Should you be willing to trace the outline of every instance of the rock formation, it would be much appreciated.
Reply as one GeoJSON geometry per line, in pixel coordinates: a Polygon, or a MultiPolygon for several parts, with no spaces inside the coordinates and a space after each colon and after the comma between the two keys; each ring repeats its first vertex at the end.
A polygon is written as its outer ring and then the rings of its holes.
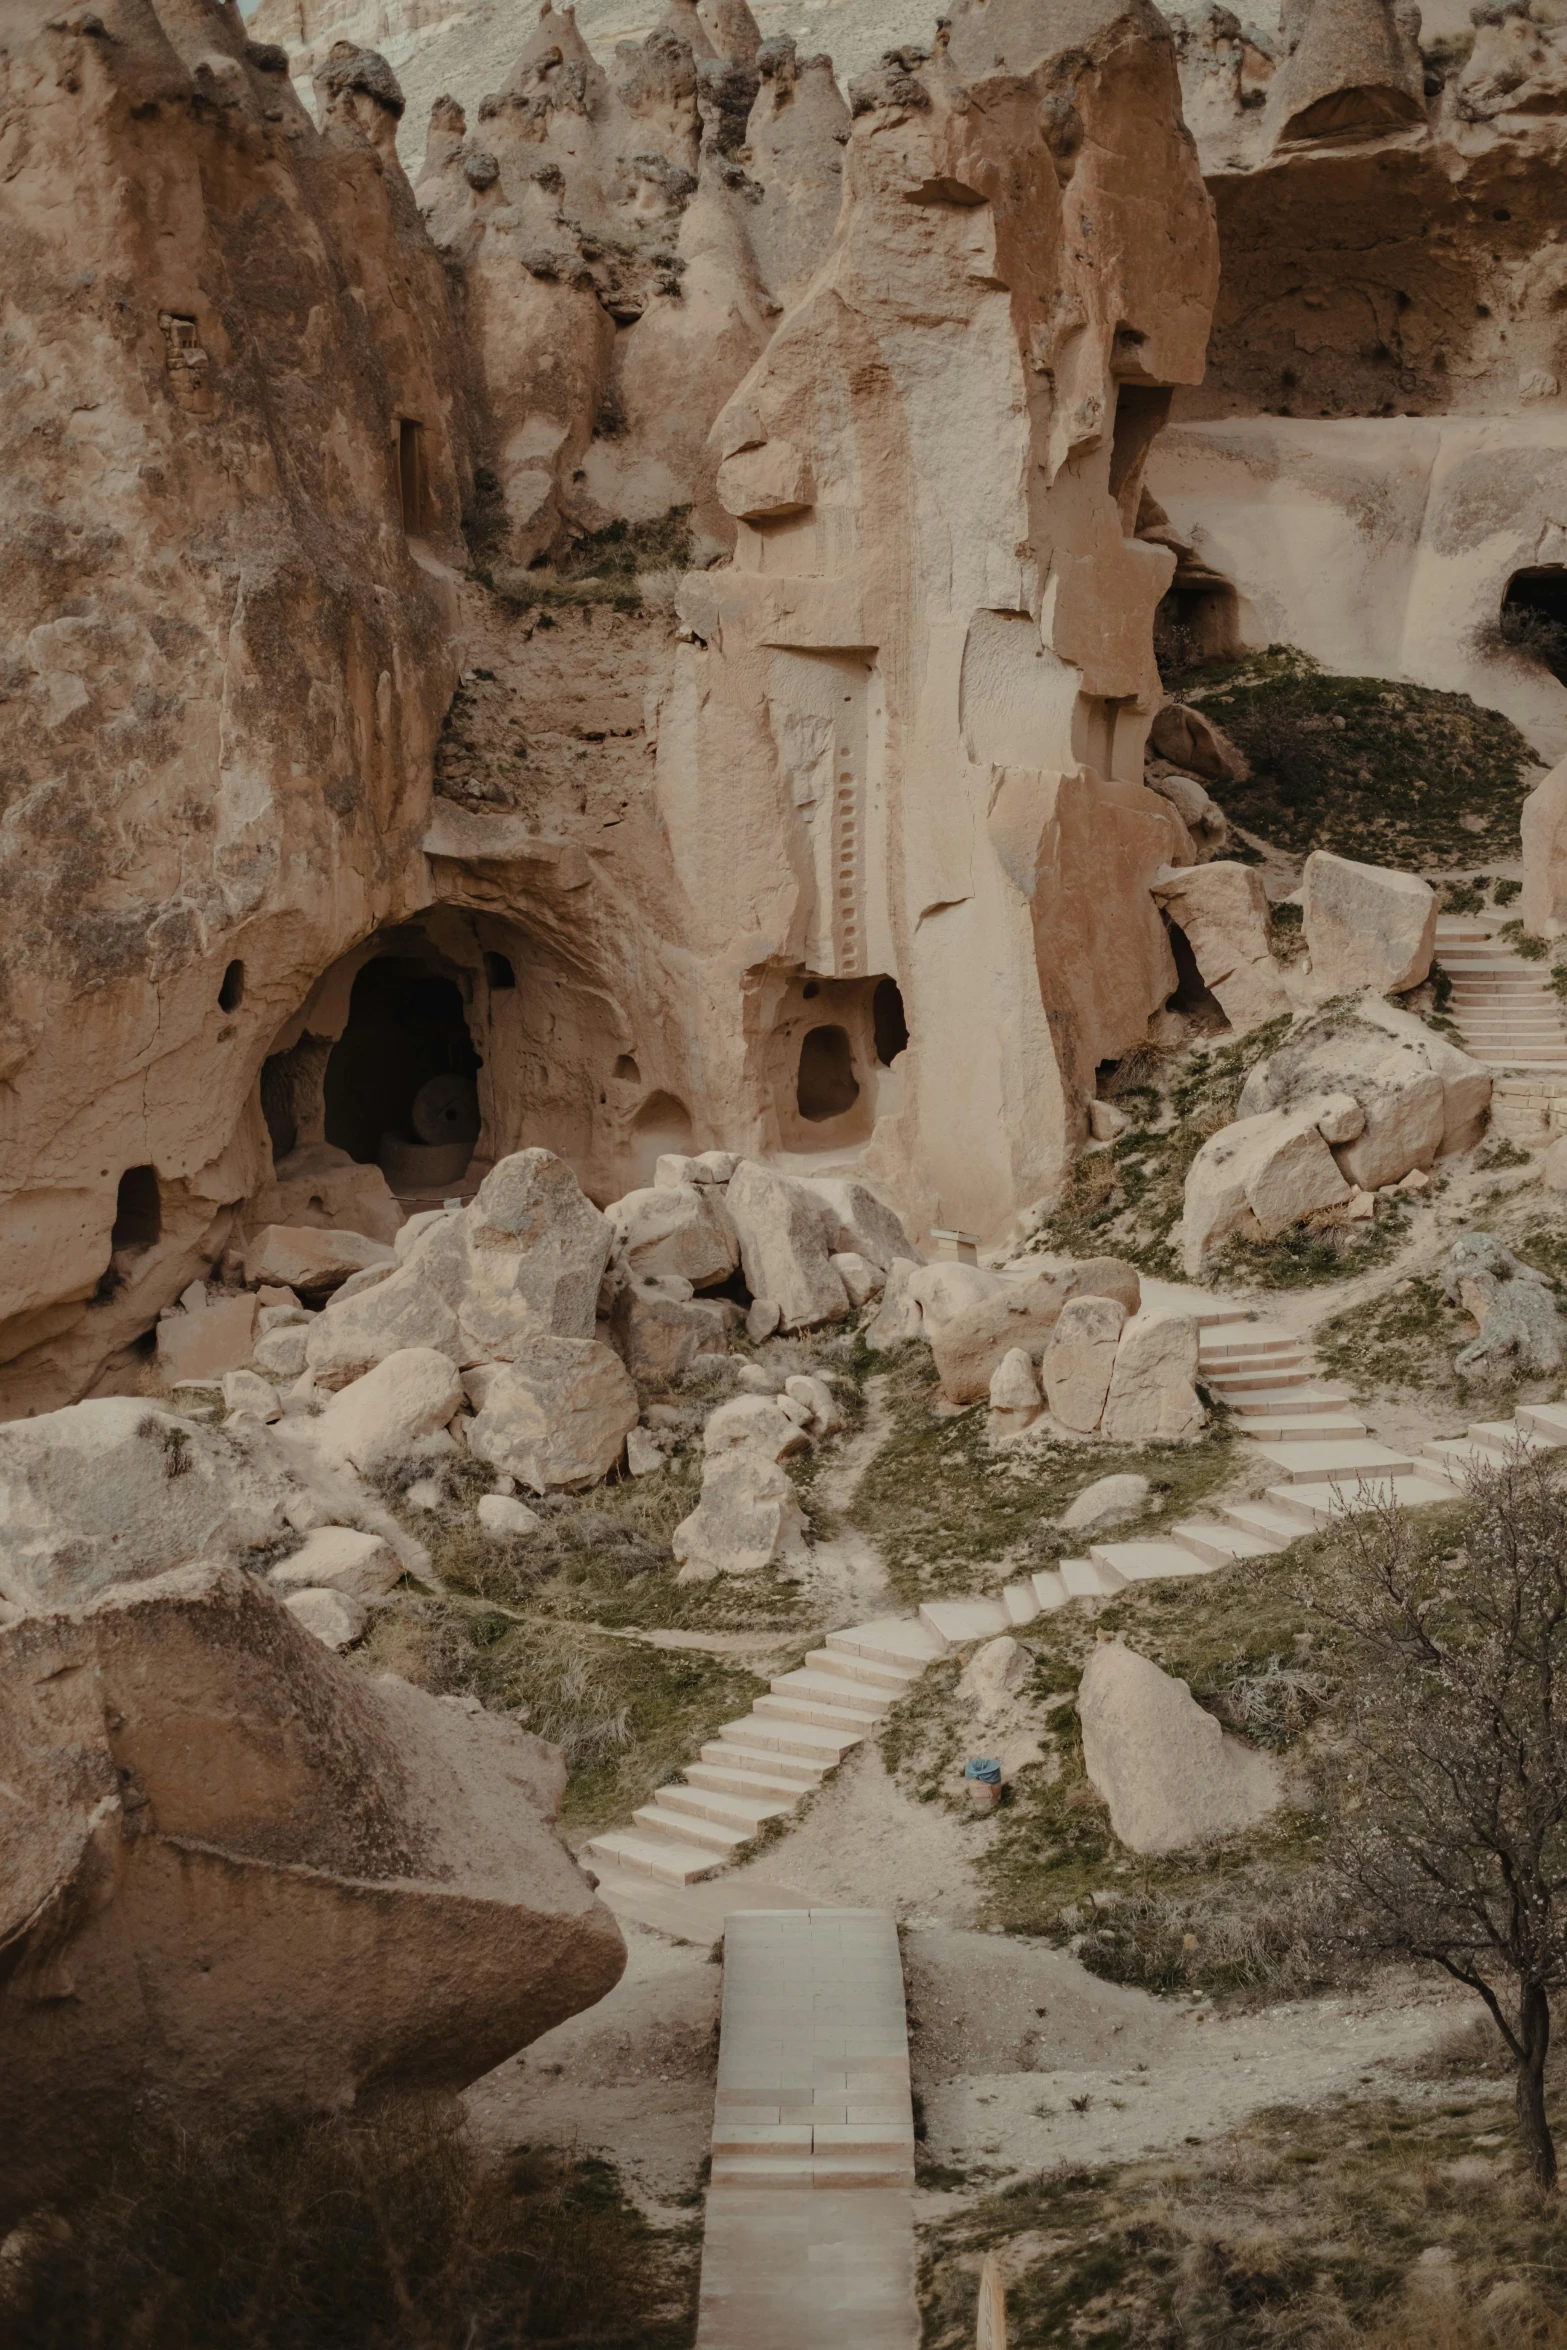
{"type": "Polygon", "coordinates": [[[123,2127],[141,2100],[192,2123],[266,2110],[332,2110],[389,2087],[458,2088],[610,1989],[625,1963],[620,1932],[550,1828],[565,1776],[557,1751],[469,1700],[438,1699],[389,1676],[373,1681],[340,1662],[253,1576],[199,1562],[0,1629],[0,1935],[8,1955],[0,2001],[0,2213],[13,2210],[123,2127]]]}

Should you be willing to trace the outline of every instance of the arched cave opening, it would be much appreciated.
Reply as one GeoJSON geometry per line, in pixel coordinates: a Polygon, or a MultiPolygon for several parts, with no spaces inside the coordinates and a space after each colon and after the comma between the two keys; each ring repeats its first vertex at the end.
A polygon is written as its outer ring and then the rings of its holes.
{"type": "Polygon", "coordinates": [[[440,1170],[422,1169],[427,1179],[456,1181],[466,1167],[479,1133],[480,1117],[475,1078],[481,1063],[469,1032],[461,990],[453,979],[412,957],[385,954],[366,963],[354,980],[347,1021],[327,1060],[323,1080],[325,1139],[362,1163],[380,1163],[397,1190],[401,1162],[410,1152],[440,1149],[450,1155],[440,1170]]]}
{"type": "Polygon", "coordinates": [[[811,1027],[801,1040],[796,1089],[797,1104],[801,1117],[815,1125],[841,1116],[853,1109],[861,1090],[854,1074],[852,1046],[846,1028],[834,1024],[811,1027]]]}
{"type": "Polygon", "coordinates": [[[1162,678],[1166,683],[1208,663],[1234,658],[1241,651],[1236,590],[1227,580],[1196,568],[1179,567],[1169,589],[1155,609],[1153,629],[1155,658],[1162,678]]]}
{"type": "Polygon", "coordinates": [[[910,1038],[903,998],[897,981],[887,976],[877,982],[872,999],[873,1041],[878,1064],[888,1068],[908,1046],[910,1038]]]}
{"type": "Polygon", "coordinates": [[[149,1164],[126,1170],[120,1178],[117,1190],[116,1211],[111,1236],[111,1253],[142,1250],[156,1245],[162,1234],[161,1197],[156,1169],[149,1164]]]}
{"type": "Polygon", "coordinates": [[[1567,685],[1567,566],[1540,566],[1520,570],[1510,577],[1503,597],[1500,616],[1500,633],[1505,643],[1536,659],[1561,682],[1567,685]]]}

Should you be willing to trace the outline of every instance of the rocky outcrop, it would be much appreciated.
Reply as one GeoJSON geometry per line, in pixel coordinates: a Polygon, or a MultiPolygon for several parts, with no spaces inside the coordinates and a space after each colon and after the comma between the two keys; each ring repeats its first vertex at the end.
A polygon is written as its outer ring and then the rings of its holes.
{"type": "Polygon", "coordinates": [[[1567,1331],[1548,1283],[1535,1268],[1522,1262],[1492,1234],[1470,1232],[1454,1243],[1442,1276],[1447,1296],[1471,1314],[1480,1327],[1478,1337],[1459,1352],[1454,1365],[1460,1376],[1511,1373],[1538,1377],[1559,1369],[1567,1349],[1567,1331]]]}
{"type": "Polygon", "coordinates": [[[29,2207],[146,2104],[206,2129],[268,2111],[335,2111],[386,2089],[457,2090],[610,1989],[625,1965],[621,1934],[551,1826],[565,1779],[559,1752],[471,1700],[438,1699],[388,1675],[373,1680],[335,1659],[265,1584],[230,1567],[196,1563],[0,1629],[0,1937],[7,1947],[0,2098],[0,2216],[29,2207]]]}
{"type": "Polygon", "coordinates": [[[1269,946],[1269,909],[1261,881],[1254,869],[1226,861],[1210,862],[1155,876],[1152,895],[1187,938],[1201,976],[1233,1028],[1243,1032],[1291,1010],[1289,995],[1269,946]]]}
{"type": "Polygon", "coordinates": [[[1437,909],[1435,892],[1416,875],[1366,865],[1318,850],[1306,859],[1303,876],[1303,928],[1315,980],[1333,993],[1366,988],[1382,994],[1411,990],[1428,976],[1433,955],[1437,909]]]}
{"type": "Polygon", "coordinates": [[[1285,1791],[1278,1764],[1223,1731],[1219,1722],[1195,1703],[1186,1684],[1163,1673],[1154,1663],[1115,1640],[1103,1640],[1091,1653],[1077,1693],[1085,1765],[1090,1782],[1107,1802],[1116,1836],[1129,1850],[1150,1855],[1189,1850],[1252,1826],[1276,1809],[1285,1791]]]}

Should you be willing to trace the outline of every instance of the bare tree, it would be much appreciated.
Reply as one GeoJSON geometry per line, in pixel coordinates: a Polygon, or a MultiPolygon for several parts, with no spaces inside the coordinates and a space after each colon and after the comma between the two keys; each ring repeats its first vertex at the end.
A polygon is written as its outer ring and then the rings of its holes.
{"type": "Polygon", "coordinates": [[[1393,1507],[1354,1518],[1309,1576],[1303,1596],[1335,1630],[1350,1693],[1342,1760],[1341,1819],[1329,1865],[1346,1897],[1345,1924],[1370,1949],[1436,1964],[1483,1999],[1515,2063],[1518,2128],[1537,2184],[1554,2189],[1558,2165],[1543,2093],[1553,1994],[1567,1979],[1567,1488],[1549,1458],[1518,1455],[1472,1480],[1463,1524],[1416,1524],[1393,1507]]]}

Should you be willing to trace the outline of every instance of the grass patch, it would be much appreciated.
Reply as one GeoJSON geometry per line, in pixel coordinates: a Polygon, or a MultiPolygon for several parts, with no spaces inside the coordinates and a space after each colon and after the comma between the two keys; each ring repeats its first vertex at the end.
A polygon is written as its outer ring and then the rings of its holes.
{"type": "MultiPolygon", "coordinates": [[[[951,1418],[930,1409],[938,1379],[929,1347],[917,1342],[894,1355],[867,1357],[885,1376],[883,1397],[892,1422],[888,1438],[864,1472],[847,1515],[852,1525],[879,1544],[897,1599],[906,1606],[983,1586],[975,1568],[992,1567],[995,1580],[1049,1566],[1079,1546],[1081,1537],[1060,1534],[1054,1522],[1081,1487],[1104,1475],[1132,1469],[1149,1477],[1153,1487],[1146,1523],[1186,1510],[1223,1480],[1233,1466],[1228,1428],[1215,1425],[1197,1444],[1130,1447],[1045,1442],[1012,1451],[991,1450],[983,1405],[951,1418]]],[[[1141,1519],[1116,1528],[1118,1537],[1147,1529],[1141,1519]]]]}
{"type": "Polygon", "coordinates": [[[349,2118],[268,2121],[235,2134],[192,2134],[152,2121],[50,2212],[13,2234],[0,2270],[0,2330],[9,2350],[118,2350],[154,2342],[159,2350],[517,2350],[524,2345],[603,2345],[605,2350],[682,2350],[693,2338],[700,2227],[656,2230],[625,2196],[612,2166],[593,2157],[524,2149],[497,2161],[478,2152],[456,2107],[427,2102],[349,2118]]]}
{"type": "Polygon", "coordinates": [[[1517,856],[1520,810],[1536,759],[1512,721],[1462,695],[1374,678],[1333,676],[1293,646],[1276,646],[1192,673],[1177,690],[1215,719],[1243,750],[1253,768],[1250,782],[1210,787],[1231,820],[1294,855],[1321,848],[1379,864],[1414,869],[1450,862],[1455,840],[1470,839],[1477,855],[1517,856]]]}
{"type": "Polygon", "coordinates": [[[527,610],[603,604],[627,614],[642,609],[645,577],[685,571],[690,565],[692,546],[690,505],[676,505],[657,517],[639,524],[617,519],[599,531],[578,537],[552,564],[535,567],[498,566],[485,583],[515,609],[527,610]]]}

